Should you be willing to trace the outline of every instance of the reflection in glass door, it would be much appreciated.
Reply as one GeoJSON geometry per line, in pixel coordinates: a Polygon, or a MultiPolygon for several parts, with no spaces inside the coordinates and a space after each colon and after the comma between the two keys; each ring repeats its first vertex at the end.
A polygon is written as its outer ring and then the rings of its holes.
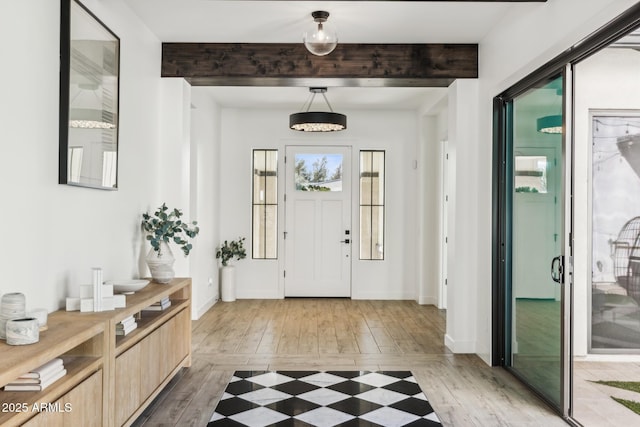
{"type": "Polygon", "coordinates": [[[506,136],[507,156],[507,216],[510,220],[511,272],[507,271],[507,298],[506,341],[507,357],[506,366],[560,411],[563,405],[563,313],[562,308],[563,228],[563,137],[562,133],[563,113],[563,77],[559,76],[533,87],[507,103],[507,122],[509,131],[506,136]]]}

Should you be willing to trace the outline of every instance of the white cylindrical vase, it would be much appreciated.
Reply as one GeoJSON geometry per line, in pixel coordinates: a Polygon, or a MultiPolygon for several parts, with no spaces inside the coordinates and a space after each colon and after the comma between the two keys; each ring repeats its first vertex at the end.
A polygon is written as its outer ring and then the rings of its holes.
{"type": "Polygon", "coordinates": [[[236,300],[235,273],[235,266],[223,266],[220,270],[221,294],[221,298],[223,302],[231,302],[236,300]]]}
{"type": "Polygon", "coordinates": [[[17,319],[12,319],[7,321],[6,328],[6,343],[10,345],[26,345],[35,343],[39,341],[39,327],[38,320],[34,318],[21,318],[17,319]]]}
{"type": "Polygon", "coordinates": [[[24,294],[20,293],[7,293],[9,294],[4,294],[0,300],[0,339],[6,339],[6,325],[8,320],[25,317],[26,313],[25,310],[26,302],[24,294]]]}

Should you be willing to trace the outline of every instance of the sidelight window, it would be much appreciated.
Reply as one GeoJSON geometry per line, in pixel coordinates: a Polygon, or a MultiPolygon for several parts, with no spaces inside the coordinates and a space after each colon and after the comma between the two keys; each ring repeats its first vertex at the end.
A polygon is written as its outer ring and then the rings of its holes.
{"type": "Polygon", "coordinates": [[[277,259],[277,210],[278,206],[277,199],[277,150],[255,149],[253,153],[253,197],[252,206],[253,210],[252,221],[252,258],[257,259],[277,259]]]}
{"type": "Polygon", "coordinates": [[[385,199],[385,151],[378,151],[370,150],[360,152],[360,172],[359,177],[360,199],[360,260],[384,260],[384,221],[385,199]]]}

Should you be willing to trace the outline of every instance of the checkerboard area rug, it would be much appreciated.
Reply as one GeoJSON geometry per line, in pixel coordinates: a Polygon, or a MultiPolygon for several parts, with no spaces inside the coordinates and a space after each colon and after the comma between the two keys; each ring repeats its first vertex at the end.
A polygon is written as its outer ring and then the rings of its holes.
{"type": "Polygon", "coordinates": [[[253,427],[276,426],[316,426],[320,427],[341,426],[441,426],[440,420],[433,410],[426,397],[409,371],[382,371],[378,372],[358,371],[236,371],[217,406],[208,426],[246,426],[253,427]]]}

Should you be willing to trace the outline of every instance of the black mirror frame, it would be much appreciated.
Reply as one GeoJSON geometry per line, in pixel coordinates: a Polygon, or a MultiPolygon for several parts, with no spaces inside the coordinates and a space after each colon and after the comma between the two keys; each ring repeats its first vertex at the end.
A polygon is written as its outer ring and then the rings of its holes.
{"type": "Polygon", "coordinates": [[[60,9],[61,13],[60,26],[60,73],[59,98],[59,184],[92,188],[114,191],[118,189],[119,137],[119,114],[120,92],[120,38],[113,32],[85,6],[79,0],[61,0],[60,9]],[[98,24],[113,37],[117,45],[117,62],[116,103],[115,120],[116,160],[115,185],[111,187],[69,182],[68,175],[69,145],[70,94],[71,60],[71,3],[77,4],[98,24]]]}

